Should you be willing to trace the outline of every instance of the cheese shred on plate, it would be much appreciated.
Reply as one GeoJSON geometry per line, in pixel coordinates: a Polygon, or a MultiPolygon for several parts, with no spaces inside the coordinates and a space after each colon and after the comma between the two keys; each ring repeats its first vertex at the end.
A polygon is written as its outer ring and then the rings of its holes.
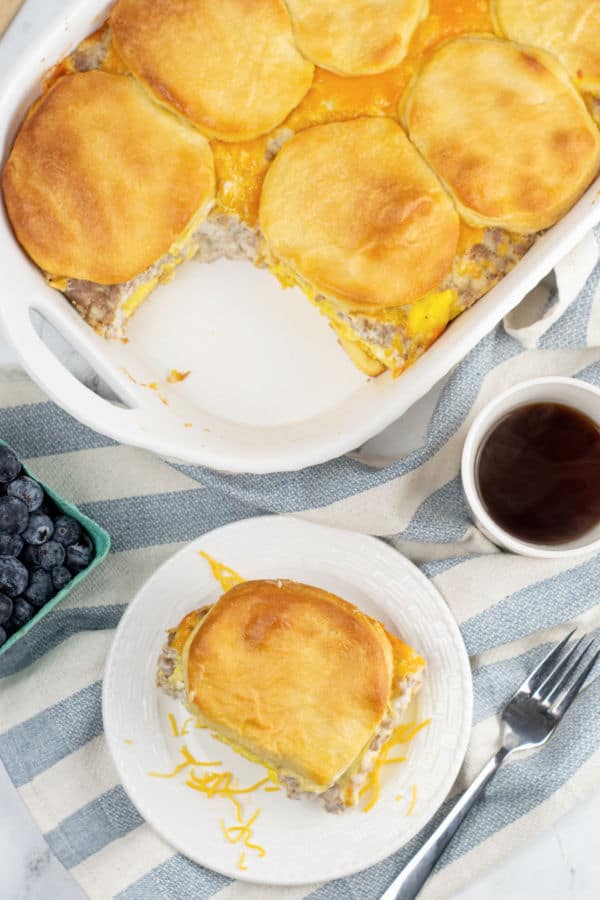
{"type": "Polygon", "coordinates": [[[227,591],[239,584],[243,583],[245,579],[232,569],[212,557],[204,551],[198,551],[198,555],[205,559],[208,563],[210,567],[212,575],[220,585],[223,591],[227,591]]]}
{"type": "MultiPolygon", "coordinates": [[[[226,771],[222,772],[204,771],[200,774],[196,772],[196,768],[210,766],[217,767],[222,765],[222,761],[199,761],[191,754],[186,745],[182,745],[178,750],[184,760],[169,773],[149,772],[150,777],[163,778],[172,778],[186,769],[187,779],[184,783],[186,787],[203,794],[208,798],[217,797],[231,801],[236,811],[236,823],[228,827],[221,819],[221,827],[226,838],[232,845],[241,842],[246,849],[255,851],[261,859],[267,854],[265,848],[258,844],[252,842],[253,834],[252,827],[261,810],[258,810],[245,822],[239,795],[250,795],[266,785],[265,791],[279,791],[278,787],[273,786],[268,776],[247,787],[240,787],[233,773],[226,771]]],[[[192,718],[186,719],[180,730],[173,714],[169,712],[168,719],[173,737],[181,737],[192,718]]],[[[247,870],[245,850],[241,855],[238,864],[240,870],[247,870]]]]}
{"type": "Polygon", "coordinates": [[[411,791],[411,801],[406,814],[408,816],[410,816],[414,810],[416,804],[417,796],[417,787],[413,783],[411,791]]]}
{"type": "MultiPolygon", "coordinates": [[[[358,793],[362,797],[371,792],[370,798],[363,808],[363,812],[368,812],[375,806],[379,799],[381,790],[380,775],[382,766],[407,761],[405,756],[389,758],[388,755],[391,749],[399,745],[411,742],[420,731],[429,725],[431,719],[427,719],[420,723],[408,723],[398,726],[385,744],[377,761],[370,773],[365,783],[358,793]]],[[[413,797],[407,816],[412,813],[416,799],[416,788],[413,784],[413,797]]]]}
{"type": "Polygon", "coordinates": [[[184,762],[176,766],[172,772],[168,773],[149,772],[148,774],[152,777],[163,778],[171,778],[176,776],[181,771],[191,766],[217,766],[222,765],[221,761],[197,761],[188,750],[187,746],[183,745],[180,749],[180,752],[184,759],[184,762]]]}

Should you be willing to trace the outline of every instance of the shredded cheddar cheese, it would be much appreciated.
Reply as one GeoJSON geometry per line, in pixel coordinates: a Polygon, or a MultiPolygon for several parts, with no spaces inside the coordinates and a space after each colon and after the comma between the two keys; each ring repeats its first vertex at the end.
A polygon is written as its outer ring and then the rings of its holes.
{"type": "Polygon", "coordinates": [[[126,318],[130,318],[133,314],[141,305],[146,298],[154,289],[158,284],[161,279],[157,276],[138,285],[129,295],[122,305],[122,310],[126,318]]]}
{"type": "Polygon", "coordinates": [[[184,372],[181,372],[175,369],[171,369],[166,379],[167,383],[173,384],[178,383],[184,381],[191,373],[191,369],[184,372]]]}
{"type": "Polygon", "coordinates": [[[173,714],[169,712],[168,717],[172,732],[174,737],[182,737],[188,734],[188,725],[194,721],[194,717],[191,716],[185,719],[180,729],[177,724],[177,723],[173,714]]]}
{"type": "Polygon", "coordinates": [[[156,393],[158,398],[162,404],[168,406],[169,403],[166,397],[162,394],[156,381],[147,382],[147,383],[137,381],[137,380],[127,369],[123,367],[124,374],[137,386],[146,388],[156,393]]]}
{"type": "Polygon", "coordinates": [[[217,741],[233,748],[236,753],[244,757],[250,761],[266,769],[268,778],[275,786],[279,786],[280,782],[276,771],[268,766],[265,762],[255,755],[250,752],[244,747],[228,738],[215,732],[211,732],[211,737],[217,741]]]}
{"type": "Polygon", "coordinates": [[[265,848],[260,845],[251,842],[251,838],[253,837],[252,826],[257,819],[261,811],[259,808],[247,822],[243,822],[239,825],[226,827],[224,820],[221,820],[221,827],[225,837],[232,844],[236,844],[242,842],[247,849],[255,850],[262,859],[266,854],[265,848]]]}
{"type": "Polygon", "coordinates": [[[359,797],[362,797],[367,791],[372,790],[372,795],[370,800],[363,808],[363,812],[369,812],[379,800],[381,787],[380,782],[380,771],[382,764],[381,756],[369,774],[369,776],[362,787],[359,792],[359,797]]]}
{"type": "Polygon", "coordinates": [[[212,575],[224,591],[228,591],[235,586],[244,582],[244,579],[235,571],[212,557],[204,551],[198,551],[198,555],[205,559],[208,563],[210,567],[212,575]]]}
{"type": "Polygon", "coordinates": [[[231,772],[213,772],[203,773],[201,777],[196,774],[192,768],[189,774],[189,780],[184,784],[192,789],[202,793],[209,798],[216,796],[230,800],[235,806],[239,821],[241,816],[241,808],[236,796],[254,792],[270,780],[265,778],[246,788],[239,788],[236,780],[231,772]]]}
{"type": "Polygon", "coordinates": [[[222,765],[221,761],[200,761],[195,759],[189,751],[186,745],[184,745],[180,748],[180,752],[184,759],[185,760],[174,768],[173,772],[167,773],[149,772],[148,774],[153,777],[164,778],[171,778],[176,776],[181,771],[191,766],[218,766],[222,765]]]}
{"type": "Polygon", "coordinates": [[[395,746],[401,743],[408,743],[413,740],[416,735],[430,724],[431,720],[430,717],[420,723],[409,723],[401,725],[394,731],[386,746],[391,747],[395,746]]]}
{"type": "Polygon", "coordinates": [[[413,740],[416,735],[431,722],[429,718],[420,723],[411,722],[399,725],[382,748],[379,756],[359,792],[359,797],[363,797],[370,792],[370,798],[363,808],[363,812],[368,812],[375,806],[379,799],[381,790],[381,783],[380,779],[381,771],[384,765],[406,762],[406,756],[390,757],[388,755],[391,749],[399,744],[406,744],[413,740]]]}
{"type": "Polygon", "coordinates": [[[220,796],[230,800],[233,804],[236,810],[236,814],[238,821],[242,821],[242,811],[240,803],[230,790],[229,785],[231,773],[207,773],[203,779],[198,778],[193,771],[190,774],[190,780],[185,782],[186,786],[196,791],[203,793],[208,797],[220,796]]]}
{"type": "MultiPolygon", "coordinates": [[[[221,819],[221,827],[228,842],[234,844],[242,843],[245,849],[241,853],[238,863],[238,868],[243,871],[247,870],[246,859],[246,850],[255,851],[261,859],[267,854],[265,848],[252,841],[253,835],[252,827],[261,812],[259,808],[246,822],[239,797],[255,793],[263,787],[266,792],[279,791],[279,787],[274,785],[272,775],[267,772],[266,776],[255,783],[245,787],[241,786],[231,771],[196,771],[201,767],[210,767],[214,768],[222,766],[222,760],[202,761],[195,758],[184,743],[178,748],[183,760],[170,772],[148,772],[150,776],[158,778],[173,778],[185,770],[186,774],[183,784],[190,789],[202,794],[208,798],[219,798],[228,800],[233,804],[236,815],[236,823],[228,827],[221,819]]],[[[167,716],[171,732],[174,738],[179,738],[188,733],[187,728],[195,720],[189,716],[180,727],[174,715],[170,712],[167,716]]],[[[196,722],[194,727],[204,729],[206,726],[196,722]]]]}
{"type": "Polygon", "coordinates": [[[263,858],[266,854],[265,848],[260,845],[252,843],[249,840],[247,835],[244,841],[245,846],[249,849],[256,850],[260,858],[263,858]]]}
{"type": "Polygon", "coordinates": [[[406,814],[408,816],[410,816],[414,810],[416,804],[417,794],[417,789],[414,783],[411,790],[411,800],[408,808],[406,814]]]}

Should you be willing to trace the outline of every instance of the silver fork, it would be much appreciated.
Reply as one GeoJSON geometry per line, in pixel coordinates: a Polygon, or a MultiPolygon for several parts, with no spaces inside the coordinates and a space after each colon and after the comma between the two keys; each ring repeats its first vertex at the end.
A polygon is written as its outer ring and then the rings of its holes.
{"type": "Polygon", "coordinates": [[[579,668],[595,642],[591,640],[582,648],[585,636],[573,642],[574,629],[542,659],[506,705],[501,715],[501,746],[429,838],[383,894],[380,900],[411,900],[417,896],[438,860],[481,795],[500,767],[512,753],[540,747],[553,735],[562,718],[580,691],[600,655],[600,650],[596,650],[584,667],[579,668]]]}

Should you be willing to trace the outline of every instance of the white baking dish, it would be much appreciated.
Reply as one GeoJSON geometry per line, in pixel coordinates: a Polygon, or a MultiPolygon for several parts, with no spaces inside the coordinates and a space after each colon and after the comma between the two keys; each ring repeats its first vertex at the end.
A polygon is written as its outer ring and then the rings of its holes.
{"type": "MultiPolygon", "coordinates": [[[[159,287],[131,321],[128,344],[100,339],[62,297],[44,284],[42,276],[16,244],[3,210],[0,222],[0,321],[26,370],[54,401],[86,425],[123,443],[144,447],[166,457],[234,472],[264,472],[297,469],[347,453],[381,431],[419,399],[522,299],[600,219],[599,178],[569,214],[542,238],[510,274],[471,309],[458,318],[418,362],[395,381],[387,374],[372,380],[360,374],[341,351],[325,321],[296,288],[283,291],[272,276],[245,263],[221,261],[206,266],[193,262],[181,267],[170,284],[159,287]],[[74,378],[38,337],[30,317],[36,309],[82,354],[123,401],[121,407],[101,398],[74,378]],[[187,380],[171,386],[164,381],[170,369],[192,370],[187,380]],[[156,381],[158,389],[141,386],[156,381]]],[[[110,4],[103,0],[72,0],[4,81],[0,98],[0,133],[4,160],[24,112],[41,89],[42,74],[105,20],[110,4]]]]}

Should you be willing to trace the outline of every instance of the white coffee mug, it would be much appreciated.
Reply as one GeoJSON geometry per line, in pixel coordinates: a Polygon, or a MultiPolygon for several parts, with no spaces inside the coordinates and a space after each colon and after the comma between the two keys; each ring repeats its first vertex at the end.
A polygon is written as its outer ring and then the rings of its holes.
{"type": "Polygon", "coordinates": [[[494,543],[515,553],[531,557],[556,558],[580,556],[600,551],[600,522],[589,531],[575,540],[563,543],[546,545],[524,541],[512,535],[498,525],[486,510],[479,495],[476,482],[476,464],[478,451],[483,440],[496,422],[510,411],[525,404],[551,402],[569,406],[584,413],[600,427],[600,389],[575,379],[567,377],[551,376],[526,381],[512,387],[487,404],[474,420],[467,434],[462,454],[461,471],[464,493],[473,518],[479,529],[494,543]]]}

